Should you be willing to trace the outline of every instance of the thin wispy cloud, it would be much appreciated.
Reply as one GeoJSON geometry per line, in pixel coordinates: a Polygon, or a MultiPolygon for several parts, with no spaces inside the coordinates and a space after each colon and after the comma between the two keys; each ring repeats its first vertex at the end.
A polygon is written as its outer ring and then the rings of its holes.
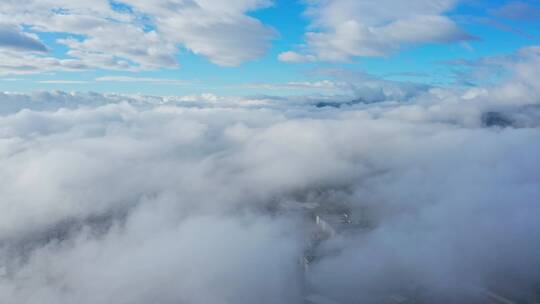
{"type": "Polygon", "coordinates": [[[176,79],[158,78],[141,77],[121,76],[102,76],[104,77],[99,77],[95,79],[95,81],[102,82],[115,82],[148,83],[157,83],[166,84],[183,85],[187,85],[190,83],[180,80],[176,79]]]}
{"type": "Polygon", "coordinates": [[[540,9],[537,8],[524,1],[511,1],[500,7],[490,10],[490,13],[495,16],[513,20],[522,21],[536,21],[540,20],[540,9]]]}
{"type": "Polygon", "coordinates": [[[40,80],[42,81],[37,81],[38,83],[45,84],[81,84],[88,83],[88,81],[76,80],[40,80]]]}
{"type": "Polygon", "coordinates": [[[329,80],[322,80],[318,81],[295,82],[279,83],[257,83],[247,84],[243,86],[254,89],[272,89],[276,90],[287,89],[304,89],[311,90],[309,89],[318,90],[340,90],[345,88],[348,84],[329,80]]]}

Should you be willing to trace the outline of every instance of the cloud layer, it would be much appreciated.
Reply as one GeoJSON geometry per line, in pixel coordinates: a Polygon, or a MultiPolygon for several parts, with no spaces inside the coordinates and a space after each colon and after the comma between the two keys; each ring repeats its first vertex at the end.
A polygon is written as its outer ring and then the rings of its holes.
{"type": "Polygon", "coordinates": [[[538,78],[539,54],[536,48],[523,49],[509,64],[512,76],[497,86],[461,90],[381,84],[377,95],[374,87],[355,86],[356,97],[348,99],[195,96],[163,97],[70,93],[0,94],[0,258],[0,301],[7,303],[45,304],[84,303],[300,303],[306,288],[340,302],[379,302],[390,295],[404,295],[428,302],[475,303],[494,292],[515,299],[537,297],[540,261],[539,183],[540,113],[538,78]],[[335,204],[344,203],[354,210],[367,209],[374,224],[372,230],[334,238],[320,245],[334,253],[316,261],[304,279],[299,264],[311,226],[304,217],[279,207],[299,203],[335,204]]]}

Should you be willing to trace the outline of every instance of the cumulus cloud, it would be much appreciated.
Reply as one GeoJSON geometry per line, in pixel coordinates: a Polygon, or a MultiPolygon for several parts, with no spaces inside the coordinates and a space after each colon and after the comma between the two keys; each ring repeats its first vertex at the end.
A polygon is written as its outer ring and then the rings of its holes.
{"type": "MultiPolygon", "coordinates": [[[[87,2],[28,0],[21,2],[8,0],[0,3],[0,14],[2,21],[26,26],[34,32],[63,34],[55,43],[68,47],[67,56],[59,57],[0,52],[0,72],[9,73],[90,69],[125,70],[130,71],[177,67],[178,63],[175,57],[182,47],[202,56],[219,65],[232,66],[261,57],[266,51],[270,42],[276,35],[275,31],[258,20],[247,15],[251,11],[269,6],[272,2],[265,0],[250,0],[230,1],[223,5],[221,1],[193,0],[150,1],[140,0],[112,1],[102,0],[87,2]]],[[[17,46],[36,51],[45,51],[45,46],[28,34],[21,34],[2,32],[0,36],[0,46],[9,42],[12,47],[17,46]]]]}
{"type": "Polygon", "coordinates": [[[153,21],[163,34],[186,47],[195,53],[207,57],[216,64],[227,66],[234,66],[246,61],[261,57],[269,46],[270,39],[276,36],[274,30],[265,26],[259,20],[245,15],[249,11],[269,6],[271,2],[267,0],[241,0],[224,3],[220,1],[209,0],[191,1],[164,1],[126,0],[126,3],[131,5],[143,14],[150,14],[153,21]]]}
{"type": "Polygon", "coordinates": [[[351,0],[321,1],[307,1],[308,7],[306,13],[311,19],[310,29],[305,36],[307,44],[306,54],[301,54],[294,52],[287,52],[280,55],[280,60],[293,62],[318,60],[329,61],[346,61],[357,56],[383,56],[398,50],[403,46],[425,43],[449,43],[477,39],[464,31],[452,20],[443,14],[455,7],[456,1],[452,0],[440,0],[436,1],[418,0],[405,2],[392,0],[378,1],[355,1],[351,0]]]}
{"type": "Polygon", "coordinates": [[[322,97],[221,97],[209,94],[180,97],[85,93],[46,92],[30,94],[0,93],[0,249],[0,301],[7,303],[47,304],[80,303],[300,303],[308,292],[342,303],[373,302],[401,299],[445,303],[482,303],[495,296],[520,301],[537,298],[540,275],[539,215],[540,87],[532,80],[537,79],[540,54],[535,47],[521,50],[508,65],[510,77],[498,85],[464,89],[400,86],[388,82],[378,91],[358,85],[343,106],[318,107],[322,97]],[[370,228],[339,235],[318,244],[323,254],[304,272],[300,264],[312,231],[311,220],[288,206],[314,206],[330,207],[342,203],[355,212],[367,211],[370,228]]]}

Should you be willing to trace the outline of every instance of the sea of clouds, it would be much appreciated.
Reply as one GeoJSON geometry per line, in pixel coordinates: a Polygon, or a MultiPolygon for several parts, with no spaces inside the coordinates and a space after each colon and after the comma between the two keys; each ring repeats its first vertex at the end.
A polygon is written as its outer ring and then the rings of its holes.
{"type": "Polygon", "coordinates": [[[535,298],[540,284],[540,71],[540,49],[526,49],[512,64],[509,75],[499,84],[467,89],[417,88],[378,89],[376,103],[362,96],[376,89],[359,87],[355,99],[323,97],[220,97],[212,95],[177,97],[51,92],[28,94],[0,93],[0,302],[20,304],[171,303],[301,303],[304,282],[299,278],[299,260],[305,248],[306,220],[293,213],[272,212],[277,205],[287,202],[328,204],[337,201],[369,209],[375,225],[371,231],[332,239],[323,245],[337,252],[314,263],[306,280],[313,289],[341,303],[379,303],[381,295],[417,292],[422,300],[452,303],[477,302],[483,294],[503,289],[518,297],[535,298]]]}

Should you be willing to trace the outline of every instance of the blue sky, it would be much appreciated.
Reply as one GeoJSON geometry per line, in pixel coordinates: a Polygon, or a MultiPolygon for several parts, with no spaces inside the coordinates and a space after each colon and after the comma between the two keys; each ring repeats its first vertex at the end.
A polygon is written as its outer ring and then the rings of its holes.
{"type": "Polygon", "coordinates": [[[28,2],[28,8],[36,15],[24,22],[15,16],[24,9],[19,6],[0,5],[6,30],[0,31],[0,61],[0,90],[25,92],[40,90],[89,91],[169,95],[181,95],[208,92],[224,95],[285,94],[337,93],[335,87],[311,85],[324,80],[337,81],[325,71],[337,69],[372,75],[384,79],[440,85],[459,85],[475,83],[475,79],[464,79],[462,71],[471,68],[455,63],[462,59],[470,60],[509,55],[524,47],[540,44],[540,1],[435,1],[415,0],[403,14],[386,12],[398,1],[355,1],[341,0],[327,1],[239,0],[229,6],[210,1],[161,1],[135,1],[118,4],[97,0],[95,7],[60,2],[53,5],[37,0],[28,2]],[[155,34],[150,39],[154,46],[135,37],[122,42],[125,24],[136,35],[155,34]],[[69,17],[86,18],[97,24],[94,28],[65,21],[69,17]],[[47,52],[25,48],[24,41],[45,45],[47,52]],[[65,64],[49,64],[50,60],[69,60],[76,68],[57,67],[65,64]],[[280,60],[280,54],[294,52],[301,60],[280,60]],[[360,28],[377,33],[363,38],[360,28]],[[352,21],[345,10],[359,10],[352,21]],[[353,27],[337,33],[340,26],[352,23],[353,27]],[[28,58],[35,59],[36,65],[27,70],[28,58]],[[163,9],[167,3],[178,2],[174,9],[163,9]],[[109,67],[106,60],[118,60],[118,66],[109,67]],[[203,29],[197,29],[198,18],[204,18],[203,29]],[[139,55],[158,49],[159,55],[139,55]],[[375,17],[362,13],[367,10],[381,15],[375,17]],[[176,24],[180,18],[187,18],[186,24],[176,24]],[[67,38],[80,44],[65,43],[67,38]],[[430,15],[427,23],[419,19],[430,15]],[[19,34],[19,41],[9,38],[19,34]],[[57,16],[46,15],[47,9],[57,16]],[[371,7],[375,5],[389,6],[385,8],[371,7]]]}

